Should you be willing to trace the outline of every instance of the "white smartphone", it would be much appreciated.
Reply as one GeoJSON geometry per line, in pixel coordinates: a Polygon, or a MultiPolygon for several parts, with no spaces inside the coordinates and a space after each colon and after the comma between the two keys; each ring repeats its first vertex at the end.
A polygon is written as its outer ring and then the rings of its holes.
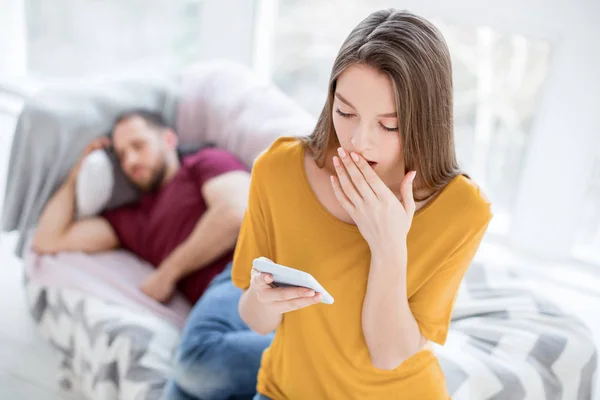
{"type": "Polygon", "coordinates": [[[321,302],[325,304],[334,304],[334,299],[310,273],[277,264],[265,257],[259,257],[253,261],[253,268],[259,272],[272,274],[274,287],[286,287],[290,286],[310,288],[316,292],[321,294],[322,298],[321,302]]]}

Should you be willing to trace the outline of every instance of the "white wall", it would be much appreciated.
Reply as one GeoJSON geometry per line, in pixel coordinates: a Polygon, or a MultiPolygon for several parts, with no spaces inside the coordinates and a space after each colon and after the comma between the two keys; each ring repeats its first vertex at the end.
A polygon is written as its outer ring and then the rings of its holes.
{"type": "Polygon", "coordinates": [[[0,0],[0,80],[5,80],[16,77],[23,77],[26,73],[26,30],[25,17],[24,0],[0,0]]]}
{"type": "Polygon", "coordinates": [[[255,2],[250,0],[203,0],[202,5],[202,23],[199,46],[202,50],[199,60],[206,60],[214,58],[222,58],[250,65],[252,61],[255,2]]]}

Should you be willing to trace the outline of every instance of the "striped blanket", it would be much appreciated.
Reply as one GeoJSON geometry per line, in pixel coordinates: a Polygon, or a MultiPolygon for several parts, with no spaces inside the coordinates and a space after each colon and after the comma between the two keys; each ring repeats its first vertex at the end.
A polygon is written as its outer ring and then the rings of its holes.
{"type": "MultiPolygon", "coordinates": [[[[578,400],[591,399],[597,360],[597,353],[589,330],[577,319],[563,312],[551,302],[535,294],[507,269],[475,262],[468,271],[457,298],[450,331],[446,345],[434,347],[446,376],[448,388],[454,400],[578,400]]],[[[94,400],[122,399],[158,399],[172,367],[171,357],[180,335],[174,325],[151,313],[140,313],[75,291],[42,286],[27,280],[26,286],[31,312],[41,331],[62,355],[60,375],[62,386],[73,389],[94,400]]]]}
{"type": "Polygon", "coordinates": [[[580,320],[564,312],[546,298],[533,293],[518,275],[506,268],[489,264],[474,263],[468,270],[456,301],[451,327],[446,345],[434,347],[446,376],[449,390],[454,400],[474,399],[515,400],[527,399],[536,400],[582,400],[591,399],[597,364],[597,352],[590,331],[580,320]]]}

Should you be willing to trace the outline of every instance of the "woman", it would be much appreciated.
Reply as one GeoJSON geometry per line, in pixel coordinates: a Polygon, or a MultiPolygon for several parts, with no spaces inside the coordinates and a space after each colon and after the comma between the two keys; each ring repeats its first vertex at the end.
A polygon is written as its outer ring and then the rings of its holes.
{"type": "Polygon", "coordinates": [[[440,31],[427,21],[406,11],[386,10],[375,12],[357,26],[346,39],[334,63],[327,101],[312,136],[304,139],[280,138],[254,164],[248,209],[234,255],[233,282],[244,291],[239,304],[240,315],[250,328],[262,334],[275,330],[273,345],[264,352],[257,387],[259,399],[448,399],[443,373],[427,341],[444,344],[458,287],[478,247],[491,218],[490,204],[472,181],[460,171],[456,160],[453,137],[451,60],[440,31]],[[284,265],[311,273],[335,299],[334,305],[319,304],[321,296],[305,288],[272,288],[272,277],[252,270],[252,259],[262,256],[284,265]]]}

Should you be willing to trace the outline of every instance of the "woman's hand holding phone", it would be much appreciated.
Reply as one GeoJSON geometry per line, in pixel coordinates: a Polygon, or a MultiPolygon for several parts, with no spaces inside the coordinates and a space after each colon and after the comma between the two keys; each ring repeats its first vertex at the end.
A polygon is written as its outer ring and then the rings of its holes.
{"type": "Polygon", "coordinates": [[[262,273],[253,268],[251,274],[250,290],[254,293],[258,301],[266,308],[270,311],[280,314],[297,310],[319,303],[322,299],[320,294],[311,289],[296,286],[288,287],[273,287],[273,278],[271,274],[266,273],[262,273]]]}

